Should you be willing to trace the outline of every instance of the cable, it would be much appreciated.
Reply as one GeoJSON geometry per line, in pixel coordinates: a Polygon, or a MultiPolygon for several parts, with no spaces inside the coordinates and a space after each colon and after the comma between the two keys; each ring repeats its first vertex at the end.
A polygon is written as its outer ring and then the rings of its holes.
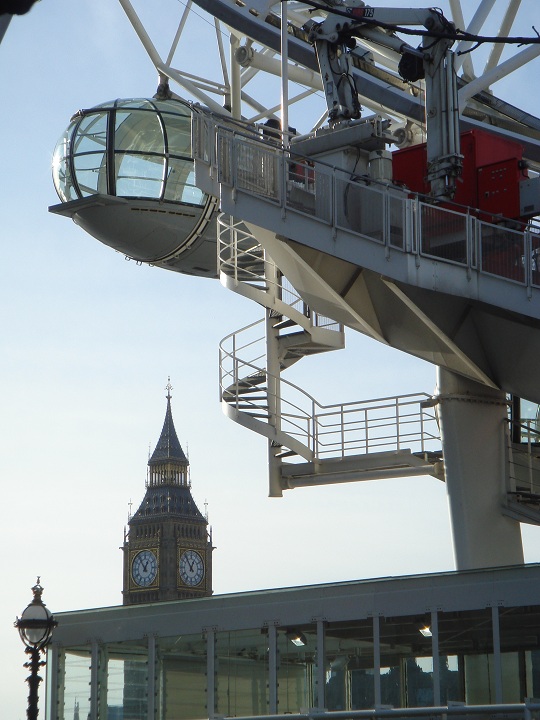
{"type": "MultiPolygon", "coordinates": [[[[443,31],[413,29],[377,20],[373,18],[363,18],[359,21],[351,13],[319,3],[314,0],[303,0],[304,4],[318,10],[347,18],[357,27],[364,25],[370,25],[403,34],[440,39],[450,39],[456,41],[471,41],[480,45],[486,43],[498,43],[524,45],[540,44],[540,35],[533,25],[532,28],[537,36],[533,37],[514,37],[482,36],[473,34],[459,29],[443,31]]],[[[440,10],[435,10],[444,24],[451,28],[452,24],[446,19],[440,10]]],[[[279,0],[284,3],[289,0],[279,0]]]]}

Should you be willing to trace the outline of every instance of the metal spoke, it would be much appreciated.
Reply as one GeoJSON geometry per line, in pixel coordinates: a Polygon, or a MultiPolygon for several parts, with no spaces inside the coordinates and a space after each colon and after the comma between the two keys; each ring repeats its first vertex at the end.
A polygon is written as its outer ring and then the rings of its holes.
{"type": "Polygon", "coordinates": [[[174,39],[166,61],[166,65],[170,65],[177,48],[178,44],[186,22],[189,16],[191,10],[192,4],[192,0],[188,0],[183,13],[174,39]]]}
{"type": "MultiPolygon", "coordinates": [[[[505,14],[501,23],[499,35],[502,37],[507,37],[509,36],[518,11],[521,4],[521,0],[510,0],[505,14]]],[[[498,65],[505,45],[501,44],[494,44],[484,70],[485,74],[498,65]]]]}

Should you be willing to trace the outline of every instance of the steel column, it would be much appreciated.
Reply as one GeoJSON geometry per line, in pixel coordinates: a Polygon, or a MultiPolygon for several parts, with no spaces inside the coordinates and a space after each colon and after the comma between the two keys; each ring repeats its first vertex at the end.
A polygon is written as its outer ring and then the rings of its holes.
{"type": "Polygon", "coordinates": [[[505,455],[505,423],[507,415],[506,393],[482,385],[439,367],[438,374],[438,412],[440,424],[456,566],[458,570],[519,564],[524,563],[520,523],[502,514],[502,504],[506,490],[505,483],[506,464],[505,455]]]}

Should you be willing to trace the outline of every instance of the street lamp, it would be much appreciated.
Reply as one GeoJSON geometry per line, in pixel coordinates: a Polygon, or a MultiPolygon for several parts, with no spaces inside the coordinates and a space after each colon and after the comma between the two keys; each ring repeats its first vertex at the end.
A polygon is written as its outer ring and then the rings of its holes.
{"type": "Polygon", "coordinates": [[[53,629],[58,623],[42,601],[41,597],[43,590],[38,576],[36,584],[32,589],[34,598],[14,624],[25,646],[25,652],[30,656],[30,660],[23,665],[31,671],[26,680],[29,686],[27,720],[38,720],[38,690],[42,677],[38,674],[39,668],[47,664],[40,659],[41,652],[51,640],[53,629]]]}

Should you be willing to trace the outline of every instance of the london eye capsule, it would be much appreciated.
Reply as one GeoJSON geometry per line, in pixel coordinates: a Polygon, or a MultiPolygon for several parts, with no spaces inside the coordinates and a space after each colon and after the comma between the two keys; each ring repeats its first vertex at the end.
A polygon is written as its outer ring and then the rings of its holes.
{"type": "Polygon", "coordinates": [[[77,113],[57,144],[53,158],[53,178],[56,190],[62,202],[49,208],[53,212],[70,217],[89,234],[130,258],[180,272],[207,277],[216,277],[216,233],[215,212],[218,201],[197,188],[194,181],[194,166],[191,143],[191,120],[194,107],[180,100],[131,99],[111,101],[77,113]]]}

